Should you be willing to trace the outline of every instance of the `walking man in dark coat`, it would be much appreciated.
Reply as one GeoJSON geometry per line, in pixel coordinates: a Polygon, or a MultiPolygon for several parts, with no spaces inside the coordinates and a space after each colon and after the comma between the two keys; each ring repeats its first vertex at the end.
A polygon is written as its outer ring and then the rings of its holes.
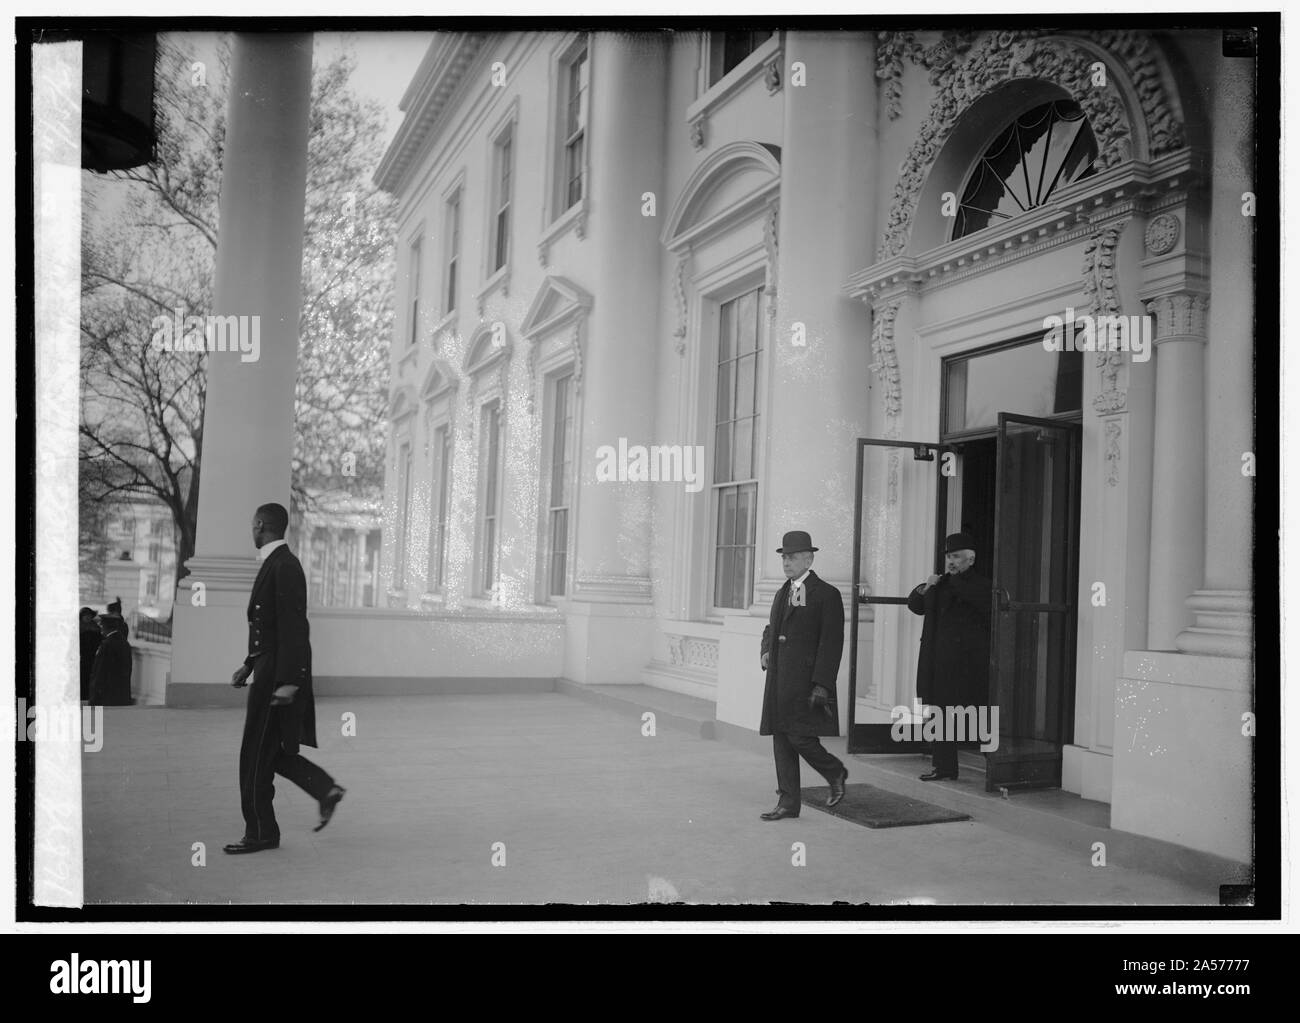
{"type": "Polygon", "coordinates": [[[131,686],[132,662],[132,651],[125,635],[124,621],[118,614],[100,615],[101,642],[95,654],[91,675],[90,696],[91,705],[106,706],[132,705],[131,686]]]}
{"type": "Polygon", "coordinates": [[[289,513],[279,504],[265,504],[257,509],[251,527],[261,566],[251,591],[247,614],[249,626],[247,657],[231,678],[233,687],[244,687],[251,673],[252,677],[240,754],[240,791],[245,830],[241,841],[224,846],[224,851],[235,855],[279,847],[280,833],[272,806],[275,774],[282,775],[312,795],[320,806],[319,830],[328,823],[345,791],[323,770],[299,754],[300,745],[317,746],[316,737],[305,577],[298,558],[289,550],[284,539],[289,513]]]}
{"type": "Polygon", "coordinates": [[[826,806],[835,806],[844,798],[847,770],[842,762],[823,747],[818,737],[839,735],[836,689],[843,644],[844,606],[839,590],[820,579],[811,569],[816,550],[807,531],[788,531],[784,536],[780,553],[787,582],[778,590],[761,643],[761,665],[766,675],[760,735],[772,735],[779,796],[777,807],[760,815],[764,821],[798,817],[801,810],[800,755],[827,780],[831,791],[826,806]]]}
{"type": "MultiPolygon", "coordinates": [[[[974,542],[968,533],[953,533],[945,540],[945,575],[932,575],[908,596],[908,609],[924,618],[917,678],[917,696],[926,707],[937,707],[941,720],[952,721],[945,708],[975,706],[987,701],[991,596],[991,580],[974,572],[974,542]]],[[[942,740],[934,744],[931,771],[920,776],[926,781],[958,778],[958,737],[944,731],[942,740]]]]}

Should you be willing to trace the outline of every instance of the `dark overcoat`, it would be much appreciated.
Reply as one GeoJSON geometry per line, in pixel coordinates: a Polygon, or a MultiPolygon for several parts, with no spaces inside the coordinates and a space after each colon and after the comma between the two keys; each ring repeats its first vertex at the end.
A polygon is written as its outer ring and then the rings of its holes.
{"type": "Polygon", "coordinates": [[[83,624],[80,629],[80,701],[90,701],[92,675],[95,656],[102,641],[102,636],[98,626],[87,627],[83,624]]]}
{"type": "Polygon", "coordinates": [[[91,674],[89,699],[92,705],[107,706],[129,705],[133,703],[131,692],[132,654],[131,648],[122,632],[118,631],[104,636],[95,654],[91,674]]]}
{"type": "Polygon", "coordinates": [[[759,734],[770,735],[776,732],[808,736],[838,736],[837,680],[844,640],[844,606],[840,591],[810,571],[804,583],[805,607],[792,607],[789,602],[791,583],[788,579],[774,599],[768,623],[763,632],[761,654],[769,654],[759,734]],[[830,714],[823,708],[813,709],[808,705],[812,690],[818,684],[828,690],[830,714]]]}
{"type": "Polygon", "coordinates": [[[247,611],[248,627],[248,655],[244,663],[253,671],[249,690],[244,737],[246,744],[260,734],[270,715],[276,715],[282,748],[286,754],[297,754],[300,745],[317,746],[305,577],[299,560],[285,545],[272,552],[262,564],[251,592],[247,611]],[[277,687],[291,684],[299,687],[293,701],[288,705],[271,706],[271,697],[277,687]]]}
{"type": "Polygon", "coordinates": [[[917,695],[924,704],[939,706],[971,706],[987,702],[992,584],[988,579],[975,573],[973,566],[961,573],[943,575],[938,583],[923,593],[922,586],[916,587],[908,597],[908,607],[913,613],[924,616],[917,679],[917,695]]]}

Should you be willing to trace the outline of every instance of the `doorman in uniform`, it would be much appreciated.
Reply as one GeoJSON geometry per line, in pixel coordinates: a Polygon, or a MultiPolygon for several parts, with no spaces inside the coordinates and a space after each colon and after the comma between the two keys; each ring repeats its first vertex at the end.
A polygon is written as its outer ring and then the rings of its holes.
{"type": "Polygon", "coordinates": [[[289,550],[284,539],[289,513],[278,503],[259,506],[252,521],[253,538],[261,565],[252,589],[247,612],[249,627],[247,658],[232,676],[232,686],[243,688],[252,676],[240,755],[240,789],[245,828],[242,840],[224,846],[226,854],[250,853],[278,847],[281,836],[272,806],[274,774],[280,774],[308,792],[319,803],[320,819],[317,832],[329,822],[344,792],[326,772],[299,754],[300,745],[317,746],[316,738],[305,577],[298,558],[289,550]]]}
{"type": "Polygon", "coordinates": [[[766,675],[760,735],[772,735],[779,796],[777,807],[760,815],[764,821],[798,817],[801,809],[800,755],[827,780],[831,791],[826,806],[835,807],[844,797],[847,772],[844,764],[822,746],[819,736],[839,736],[836,684],[842,651],[845,611],[839,590],[818,578],[811,568],[816,550],[807,531],[788,531],[784,536],[780,553],[787,581],[777,593],[761,640],[761,665],[766,675]]]}
{"type": "MultiPolygon", "coordinates": [[[[974,540],[965,532],[948,535],[945,542],[945,574],[931,576],[909,594],[907,606],[913,613],[924,616],[917,679],[917,696],[925,706],[938,708],[940,720],[948,720],[944,708],[978,706],[987,700],[992,585],[989,579],[975,572],[974,540]]],[[[958,737],[944,732],[942,741],[934,743],[931,771],[920,776],[925,781],[958,778],[958,737]]]]}

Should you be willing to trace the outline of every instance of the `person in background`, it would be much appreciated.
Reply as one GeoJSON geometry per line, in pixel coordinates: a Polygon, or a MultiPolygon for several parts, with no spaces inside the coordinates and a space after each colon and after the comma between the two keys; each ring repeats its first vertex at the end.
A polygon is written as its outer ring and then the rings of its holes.
{"type": "Polygon", "coordinates": [[[96,653],[102,641],[101,630],[96,621],[96,613],[92,607],[82,607],[79,612],[80,654],[80,694],[79,699],[83,702],[88,701],[90,697],[92,672],[96,653]]]}
{"type": "Polygon", "coordinates": [[[126,638],[123,619],[117,614],[100,615],[101,642],[95,656],[91,680],[90,703],[100,706],[132,705],[131,693],[132,651],[126,638]]]}

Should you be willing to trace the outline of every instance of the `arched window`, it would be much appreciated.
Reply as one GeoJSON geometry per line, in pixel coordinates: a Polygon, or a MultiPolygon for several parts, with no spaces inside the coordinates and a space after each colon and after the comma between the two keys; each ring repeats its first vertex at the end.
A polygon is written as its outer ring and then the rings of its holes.
{"type": "Polygon", "coordinates": [[[1095,173],[1094,163],[1098,154],[1098,145],[1083,110],[1074,101],[1064,100],[1043,104],[1020,115],[998,135],[981,156],[969,178],[956,215],[952,236],[954,240],[1010,219],[1044,204],[1056,190],[1095,173]]]}

